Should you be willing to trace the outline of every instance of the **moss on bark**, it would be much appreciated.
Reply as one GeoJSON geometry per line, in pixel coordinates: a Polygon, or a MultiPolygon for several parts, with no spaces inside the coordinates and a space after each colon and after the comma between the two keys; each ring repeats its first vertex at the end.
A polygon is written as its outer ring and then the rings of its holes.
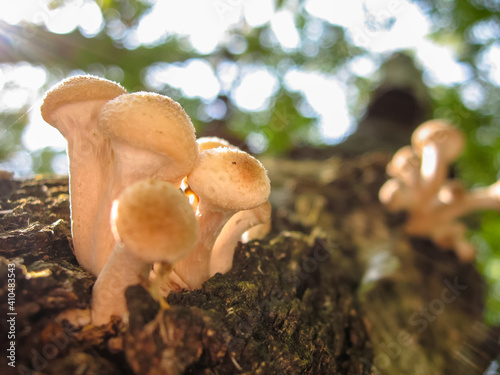
{"type": "MultiPolygon", "coordinates": [[[[498,333],[482,325],[483,282],[473,266],[460,264],[451,251],[443,252],[425,240],[408,238],[400,229],[405,215],[388,215],[377,200],[378,189],[385,180],[384,170],[389,155],[370,154],[351,160],[332,159],[321,161],[266,161],[273,184],[273,232],[262,240],[238,245],[232,270],[224,275],[218,274],[206,282],[201,290],[171,294],[168,298],[171,309],[163,310],[142,286],[130,287],[126,293],[130,315],[128,325],[116,320],[103,327],[88,326],[88,311],[94,277],[79,267],[71,249],[67,178],[57,178],[16,181],[7,178],[0,181],[0,316],[5,317],[9,310],[7,280],[8,264],[16,264],[16,369],[8,367],[6,356],[0,357],[0,367],[9,373],[80,374],[409,374],[478,374],[498,352],[498,333]]],[[[0,324],[0,350],[6,352],[8,325],[4,319],[0,324]]]]}

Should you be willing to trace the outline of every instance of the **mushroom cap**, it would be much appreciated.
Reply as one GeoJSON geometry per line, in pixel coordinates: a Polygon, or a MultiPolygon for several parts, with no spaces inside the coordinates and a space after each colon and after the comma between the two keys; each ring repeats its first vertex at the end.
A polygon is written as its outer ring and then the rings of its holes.
{"type": "Polygon", "coordinates": [[[110,101],[103,106],[99,116],[99,130],[113,141],[123,142],[132,146],[168,156],[176,162],[176,168],[180,176],[186,176],[195,165],[198,154],[198,146],[196,142],[194,127],[189,117],[179,103],[168,97],[154,93],[139,92],[131,94],[122,95],[110,101]]]}
{"type": "Polygon", "coordinates": [[[421,159],[415,152],[411,146],[404,146],[396,152],[391,160],[386,167],[386,171],[389,176],[394,177],[400,178],[406,182],[409,181],[416,182],[417,179],[420,172],[421,159]]]}
{"type": "Polygon", "coordinates": [[[456,203],[461,200],[465,198],[467,194],[466,190],[461,181],[457,180],[447,180],[440,188],[437,195],[440,202],[444,204],[451,204],[456,203]]]}
{"type": "Polygon", "coordinates": [[[386,181],[379,191],[379,199],[381,203],[385,205],[387,209],[391,212],[395,212],[409,209],[413,207],[415,203],[415,199],[413,190],[405,185],[400,179],[393,178],[386,181]]]}
{"type": "Polygon", "coordinates": [[[221,147],[233,148],[237,149],[237,147],[231,144],[226,140],[218,137],[201,137],[197,139],[197,142],[199,146],[200,151],[204,151],[210,149],[221,147]]]}
{"type": "Polygon", "coordinates": [[[197,165],[187,178],[187,182],[200,199],[224,210],[244,210],[253,208],[260,205],[266,201],[270,193],[270,182],[265,169],[258,160],[241,150],[221,147],[204,151],[200,154],[197,165]]]}
{"type": "Polygon", "coordinates": [[[186,197],[172,183],[150,179],[145,179],[137,182],[125,189],[113,206],[111,222],[114,235],[124,244],[127,249],[132,252],[139,258],[149,263],[158,262],[167,262],[171,264],[189,253],[197,242],[198,224],[194,213],[186,197]]]}
{"type": "Polygon", "coordinates": [[[411,142],[414,149],[418,155],[422,155],[424,147],[431,142],[432,142],[439,146],[442,151],[444,157],[449,161],[455,160],[463,150],[465,146],[465,139],[462,132],[451,124],[443,120],[430,120],[418,126],[416,130],[413,132],[411,142]]]}
{"type": "Polygon", "coordinates": [[[101,78],[89,75],[77,76],[71,77],[60,82],[48,91],[45,96],[41,108],[41,113],[44,120],[48,123],[52,125],[54,122],[53,116],[56,111],[64,105],[69,104],[93,100],[102,100],[106,101],[111,100],[127,92],[124,88],[117,83],[101,78]]]}

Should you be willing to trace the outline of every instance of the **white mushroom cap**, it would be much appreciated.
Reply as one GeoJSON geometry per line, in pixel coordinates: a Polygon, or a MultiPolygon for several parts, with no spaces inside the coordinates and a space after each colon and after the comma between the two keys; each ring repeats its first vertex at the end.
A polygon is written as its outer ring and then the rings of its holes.
{"type": "Polygon", "coordinates": [[[239,150],[226,148],[217,148],[207,150],[201,153],[196,167],[188,176],[188,184],[200,198],[214,206],[227,210],[244,210],[253,208],[265,202],[270,194],[270,182],[265,169],[259,161],[245,152],[239,150]]]}
{"type": "Polygon", "coordinates": [[[418,155],[422,155],[425,146],[431,142],[435,143],[437,145],[441,147],[442,155],[448,162],[455,160],[460,154],[462,152],[465,145],[465,141],[463,133],[451,124],[443,120],[430,120],[422,124],[413,132],[411,141],[414,149],[418,155]]]}
{"type": "Polygon", "coordinates": [[[195,137],[195,129],[189,117],[178,103],[168,97],[159,94],[140,92],[132,94],[123,95],[108,103],[102,109],[99,120],[99,130],[113,141],[124,143],[134,147],[164,155],[172,159],[175,166],[171,179],[181,179],[189,173],[195,165],[198,153],[198,149],[195,137]]]}
{"type": "MultiPolygon", "coordinates": [[[[41,113],[43,118],[46,122],[60,130],[65,137],[67,133],[67,126],[74,124],[61,123],[59,116],[59,112],[65,105],[93,101],[109,101],[127,92],[123,87],[116,83],[105,79],[88,75],[89,76],[79,76],[71,77],[62,81],[48,91],[45,96],[41,108],[41,113]]],[[[99,108],[105,103],[101,103],[99,108]]],[[[98,114],[94,112],[94,117],[98,114]]]]}
{"type": "Polygon", "coordinates": [[[113,206],[112,215],[112,229],[116,239],[138,258],[149,263],[157,261],[172,263],[187,255],[197,242],[198,225],[195,215],[187,199],[182,192],[170,183],[151,179],[146,179],[138,182],[125,189],[113,206]]]}

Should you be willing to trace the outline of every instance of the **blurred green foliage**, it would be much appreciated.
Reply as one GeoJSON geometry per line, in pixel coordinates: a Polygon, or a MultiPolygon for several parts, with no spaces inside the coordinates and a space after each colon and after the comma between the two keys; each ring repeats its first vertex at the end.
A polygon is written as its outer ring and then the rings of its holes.
{"type": "MultiPolygon", "coordinates": [[[[261,111],[253,112],[240,110],[229,93],[221,91],[217,100],[225,105],[225,114],[220,118],[213,118],[207,112],[208,103],[196,98],[184,98],[180,90],[165,85],[157,90],[178,100],[190,115],[200,135],[205,132],[223,135],[242,142],[251,134],[257,134],[267,141],[267,153],[281,156],[294,147],[302,145],[321,146],[321,138],[315,126],[318,117],[300,110],[305,101],[301,93],[289,91],[284,83],[284,75],[289,67],[299,67],[304,70],[330,74],[345,72],[346,65],[358,56],[369,56],[376,60],[389,59],[388,55],[371,56],[370,52],[352,44],[343,28],[312,16],[305,10],[301,2],[276,1],[276,9],[295,3],[295,24],[301,40],[301,48],[287,50],[271,39],[271,25],[267,23],[260,27],[250,28],[243,22],[229,30],[225,39],[212,53],[205,55],[193,49],[186,38],[168,34],[155,44],[130,47],[126,41],[128,33],[138,25],[140,18],[150,10],[152,3],[145,0],[96,0],[102,12],[105,27],[96,35],[87,38],[79,29],[64,35],[51,33],[43,26],[33,23],[8,24],[0,20],[0,64],[16,64],[27,63],[46,68],[48,79],[41,92],[65,77],[76,72],[86,72],[118,81],[130,91],[149,90],[146,81],[146,70],[155,64],[181,62],[194,58],[204,58],[216,72],[222,63],[233,62],[241,66],[256,64],[267,67],[277,78],[278,88],[271,98],[268,107],[261,111]],[[313,36],[310,28],[318,28],[322,31],[313,36]],[[233,48],[238,42],[241,48],[233,48]]],[[[466,82],[445,86],[429,86],[433,117],[449,119],[467,133],[467,150],[458,162],[458,173],[468,187],[493,183],[500,175],[500,123],[499,88],[480,67],[481,58],[490,47],[499,44],[500,2],[487,0],[415,0],[432,22],[432,39],[439,43],[452,46],[457,53],[458,60],[467,66],[471,74],[466,82]],[[475,104],[465,103],[463,93],[472,84],[485,96],[475,104]]],[[[500,322],[500,221],[500,217],[495,213],[486,213],[478,219],[481,223],[471,235],[479,250],[479,266],[487,278],[491,288],[488,317],[491,322],[500,322]]],[[[38,109],[24,106],[15,113],[0,113],[0,161],[23,149],[21,137],[28,120],[27,111],[38,109]]],[[[363,115],[373,90],[380,81],[380,73],[368,78],[353,75],[348,81],[358,92],[356,100],[349,100],[350,112],[359,118],[363,115]]],[[[51,172],[51,159],[58,153],[49,147],[31,154],[35,172],[51,172]]],[[[68,0],[50,0],[50,8],[62,7],[68,0]]],[[[406,51],[412,57],[413,51],[406,51]]]]}

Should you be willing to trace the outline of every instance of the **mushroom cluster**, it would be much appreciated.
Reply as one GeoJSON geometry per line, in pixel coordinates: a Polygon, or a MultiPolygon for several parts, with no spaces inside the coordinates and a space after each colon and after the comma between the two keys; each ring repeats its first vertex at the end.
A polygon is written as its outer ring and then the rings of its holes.
{"type": "Polygon", "coordinates": [[[80,265],[98,277],[93,292],[93,324],[105,324],[113,314],[124,318],[126,311],[124,293],[127,286],[142,282],[149,286],[154,296],[166,295],[172,290],[195,289],[217,272],[225,273],[231,269],[235,246],[239,240],[264,236],[269,229],[271,210],[269,202],[270,184],[266,171],[258,160],[220,138],[196,138],[192,122],[181,106],[166,96],[145,92],[129,93],[117,83],[93,76],[78,76],[64,80],[46,93],[41,109],[44,120],[59,130],[68,142],[71,222],[74,253],[80,265]]]}
{"type": "Polygon", "coordinates": [[[404,227],[405,232],[412,236],[429,238],[441,249],[453,249],[461,261],[468,262],[475,260],[475,249],[465,238],[466,228],[459,218],[475,210],[495,209],[500,211],[500,181],[488,187],[472,189],[468,192],[458,180],[447,179],[449,166],[461,153],[465,145],[465,139],[463,133],[448,122],[441,120],[430,120],[420,125],[413,133],[410,146],[406,146],[397,151],[387,166],[387,174],[391,177],[380,189],[379,198],[389,211],[408,211],[408,219],[404,227]]]}

